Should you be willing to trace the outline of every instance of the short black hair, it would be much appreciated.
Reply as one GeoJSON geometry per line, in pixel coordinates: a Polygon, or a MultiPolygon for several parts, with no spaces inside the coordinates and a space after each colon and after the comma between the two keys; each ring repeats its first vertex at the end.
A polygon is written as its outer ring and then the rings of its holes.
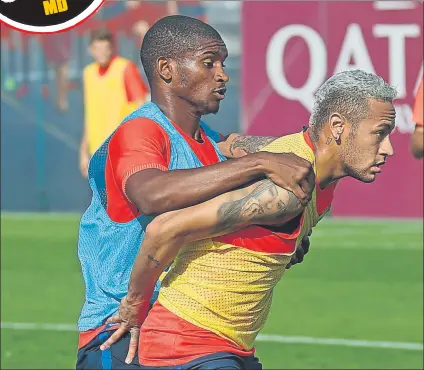
{"type": "Polygon", "coordinates": [[[220,34],[211,26],[197,19],[186,16],[178,15],[172,15],[163,18],[156,22],[147,32],[144,37],[140,52],[140,58],[146,75],[150,85],[152,85],[156,61],[161,57],[178,58],[187,52],[197,50],[205,40],[213,40],[222,41],[220,34]]]}

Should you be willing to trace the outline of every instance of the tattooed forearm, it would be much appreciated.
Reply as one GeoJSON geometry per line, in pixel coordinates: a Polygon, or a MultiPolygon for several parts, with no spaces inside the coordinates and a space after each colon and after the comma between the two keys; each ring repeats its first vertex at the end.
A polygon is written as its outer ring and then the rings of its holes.
{"type": "Polygon", "coordinates": [[[149,260],[153,262],[156,266],[154,267],[158,268],[160,265],[160,261],[159,261],[152,256],[150,255],[147,256],[149,260]]]}
{"type": "Polygon", "coordinates": [[[298,199],[290,192],[277,186],[269,180],[263,180],[257,184],[251,193],[242,199],[236,201],[224,203],[218,210],[217,219],[218,217],[217,230],[224,230],[230,232],[233,230],[253,224],[276,224],[284,222],[289,217],[293,217],[297,212],[301,210],[298,199]]]}
{"type": "Polygon", "coordinates": [[[229,149],[230,153],[234,156],[234,150],[239,148],[247,153],[254,153],[258,151],[268,144],[277,139],[274,137],[267,137],[245,136],[239,136],[230,144],[229,149]]]}

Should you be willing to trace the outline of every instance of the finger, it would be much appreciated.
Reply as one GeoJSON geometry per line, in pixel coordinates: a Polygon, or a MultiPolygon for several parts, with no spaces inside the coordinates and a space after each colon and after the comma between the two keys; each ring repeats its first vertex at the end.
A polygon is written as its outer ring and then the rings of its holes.
{"type": "Polygon", "coordinates": [[[247,155],[248,153],[247,151],[241,148],[239,148],[234,150],[235,157],[241,157],[247,155]]]}
{"type": "Polygon", "coordinates": [[[112,344],[116,343],[128,330],[127,326],[123,324],[121,324],[121,325],[111,336],[107,341],[100,346],[100,348],[102,351],[109,348],[112,344]]]}
{"type": "Polygon", "coordinates": [[[307,181],[310,187],[310,190],[311,194],[316,185],[316,177],[314,171],[312,170],[309,174],[308,178],[307,176],[307,181]]]}
{"type": "Polygon", "coordinates": [[[309,252],[310,242],[309,237],[305,236],[302,240],[301,246],[304,252],[304,254],[307,254],[309,252]]]}
{"type": "Polygon", "coordinates": [[[126,364],[130,364],[133,360],[135,356],[138,346],[138,342],[140,333],[140,329],[136,328],[132,328],[130,331],[131,336],[128,353],[126,358],[125,361],[126,364]]]}
{"type": "Polygon", "coordinates": [[[311,200],[313,191],[315,185],[316,184],[312,182],[312,183],[307,179],[301,179],[299,185],[305,194],[309,201],[311,200]]]}
{"type": "Polygon", "coordinates": [[[312,235],[312,228],[308,233],[308,237],[312,235]]]}
{"type": "Polygon", "coordinates": [[[311,167],[311,162],[293,153],[285,153],[286,156],[291,158],[292,162],[290,164],[290,162],[287,164],[291,166],[289,167],[294,167],[296,166],[298,168],[307,169],[311,167]]]}
{"type": "Polygon", "coordinates": [[[298,186],[294,186],[293,189],[286,189],[292,192],[301,203],[304,207],[305,206],[307,205],[309,201],[307,193],[304,191],[300,185],[296,185],[298,186]]]}
{"type": "Polygon", "coordinates": [[[296,255],[295,253],[292,257],[290,262],[291,266],[292,266],[298,263],[298,260],[296,255]]]}
{"type": "Polygon", "coordinates": [[[314,186],[315,186],[315,180],[316,180],[315,176],[315,172],[314,172],[312,167],[311,166],[308,170],[308,172],[305,172],[303,176],[302,176],[300,180],[303,180],[308,187],[310,188],[314,186]]]}
{"type": "Polygon", "coordinates": [[[299,263],[303,262],[304,258],[304,253],[305,255],[303,248],[298,248],[296,251],[296,255],[298,263],[299,263]]]}
{"type": "Polygon", "coordinates": [[[106,320],[106,324],[114,323],[118,323],[122,322],[122,321],[119,315],[115,315],[110,317],[106,320]]]}

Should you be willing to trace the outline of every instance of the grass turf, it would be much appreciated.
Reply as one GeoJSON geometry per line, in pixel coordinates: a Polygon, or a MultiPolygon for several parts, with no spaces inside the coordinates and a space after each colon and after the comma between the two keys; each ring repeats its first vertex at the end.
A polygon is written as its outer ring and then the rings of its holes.
{"type": "MultiPolygon", "coordinates": [[[[286,336],[357,339],[375,341],[410,342],[423,343],[423,226],[422,221],[325,219],[312,234],[311,250],[303,263],[290,269],[275,290],[271,314],[262,333],[286,336]]],[[[2,214],[1,257],[1,322],[61,323],[75,324],[82,304],[84,290],[76,251],[78,215],[24,215],[2,214]]],[[[367,348],[313,344],[257,342],[257,352],[265,369],[315,368],[336,369],[382,369],[423,369],[423,351],[382,348],[367,348]]],[[[22,369],[75,368],[77,334],[72,332],[2,329],[1,368],[6,369],[18,368],[22,369]]]]}

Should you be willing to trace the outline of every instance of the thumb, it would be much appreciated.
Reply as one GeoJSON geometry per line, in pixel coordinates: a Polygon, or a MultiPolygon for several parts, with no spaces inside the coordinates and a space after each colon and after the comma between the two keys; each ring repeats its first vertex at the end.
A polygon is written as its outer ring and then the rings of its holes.
{"type": "Polygon", "coordinates": [[[110,317],[106,320],[106,324],[114,323],[118,323],[122,322],[122,321],[119,315],[115,315],[110,317]]]}

